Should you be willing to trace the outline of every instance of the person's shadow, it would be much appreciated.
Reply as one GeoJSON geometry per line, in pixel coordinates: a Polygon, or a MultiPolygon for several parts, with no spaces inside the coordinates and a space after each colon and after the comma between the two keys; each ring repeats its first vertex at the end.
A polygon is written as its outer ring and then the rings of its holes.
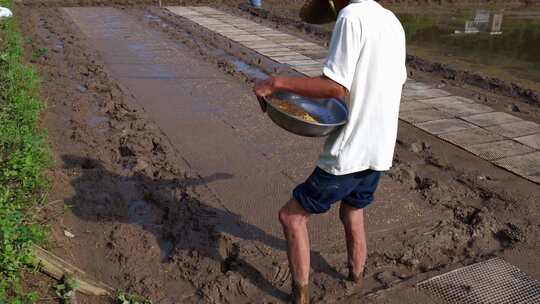
{"type": "MultiPolygon", "coordinates": [[[[232,178],[232,175],[225,173],[217,173],[201,178],[184,177],[164,180],[140,173],[124,176],[109,171],[101,162],[94,159],[64,154],[62,158],[65,169],[81,169],[81,175],[72,182],[75,192],[74,196],[67,201],[76,216],[88,221],[111,221],[137,224],[155,235],[160,244],[161,255],[164,263],[173,260],[175,252],[195,250],[220,263],[222,272],[234,271],[266,293],[284,301],[288,300],[288,295],[272,284],[254,267],[242,259],[238,243],[233,243],[224,253],[221,235],[228,235],[244,241],[256,241],[274,249],[285,251],[286,247],[285,241],[267,233],[256,226],[242,221],[239,215],[227,210],[215,208],[188,194],[186,188],[210,183],[219,180],[232,178]]],[[[323,272],[341,281],[345,277],[328,264],[319,252],[311,252],[314,271],[323,272]]]]}

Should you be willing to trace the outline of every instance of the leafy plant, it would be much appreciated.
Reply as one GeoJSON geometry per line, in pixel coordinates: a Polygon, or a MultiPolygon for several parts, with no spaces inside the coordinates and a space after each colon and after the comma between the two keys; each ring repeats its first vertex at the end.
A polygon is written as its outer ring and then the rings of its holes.
{"type": "Polygon", "coordinates": [[[74,278],[69,276],[64,276],[63,278],[54,288],[56,295],[65,303],[69,303],[72,298],[74,298],[77,290],[80,286],[79,282],[74,278]]]}
{"type": "Polygon", "coordinates": [[[129,294],[124,292],[120,292],[117,296],[115,300],[116,304],[152,304],[152,302],[141,297],[136,295],[129,294]]]}

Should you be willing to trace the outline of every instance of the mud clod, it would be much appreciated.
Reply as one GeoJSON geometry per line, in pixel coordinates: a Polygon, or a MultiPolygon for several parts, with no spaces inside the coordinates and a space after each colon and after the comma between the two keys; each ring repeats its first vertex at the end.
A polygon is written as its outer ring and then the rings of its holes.
{"type": "Polygon", "coordinates": [[[512,247],[517,243],[525,241],[525,236],[521,229],[516,225],[511,223],[507,223],[505,227],[497,232],[496,231],[495,237],[501,242],[501,246],[505,248],[512,247]]]}

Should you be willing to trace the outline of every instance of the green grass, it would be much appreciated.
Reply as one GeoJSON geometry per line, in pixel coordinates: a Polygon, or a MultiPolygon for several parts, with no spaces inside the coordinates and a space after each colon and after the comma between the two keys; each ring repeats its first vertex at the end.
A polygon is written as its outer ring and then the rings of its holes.
{"type": "MultiPolygon", "coordinates": [[[[44,237],[41,227],[33,223],[29,209],[43,199],[43,192],[47,185],[43,173],[49,162],[49,158],[43,133],[39,128],[39,118],[44,105],[39,99],[39,79],[35,71],[23,62],[24,39],[16,26],[15,18],[0,20],[0,213],[0,303],[33,303],[37,296],[31,292],[23,290],[20,279],[21,272],[30,264],[32,257],[31,248],[32,244],[42,241],[44,237]]],[[[12,0],[0,0],[0,6],[13,8],[12,0]]]]}

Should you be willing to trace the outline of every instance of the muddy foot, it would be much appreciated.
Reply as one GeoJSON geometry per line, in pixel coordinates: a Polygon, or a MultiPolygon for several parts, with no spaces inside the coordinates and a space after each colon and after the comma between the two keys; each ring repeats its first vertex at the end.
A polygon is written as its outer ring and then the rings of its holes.
{"type": "Polygon", "coordinates": [[[356,274],[351,270],[353,269],[349,269],[348,281],[345,282],[345,284],[346,294],[350,295],[360,293],[363,291],[363,272],[356,274]]]}
{"type": "Polygon", "coordinates": [[[293,282],[292,289],[292,300],[294,304],[309,304],[310,300],[309,293],[309,284],[305,285],[302,285],[296,282],[293,282]]]}
{"type": "Polygon", "coordinates": [[[349,275],[348,277],[349,281],[350,281],[356,284],[360,287],[362,287],[363,283],[363,272],[357,274],[353,273],[355,272],[349,271],[349,275]]]}

